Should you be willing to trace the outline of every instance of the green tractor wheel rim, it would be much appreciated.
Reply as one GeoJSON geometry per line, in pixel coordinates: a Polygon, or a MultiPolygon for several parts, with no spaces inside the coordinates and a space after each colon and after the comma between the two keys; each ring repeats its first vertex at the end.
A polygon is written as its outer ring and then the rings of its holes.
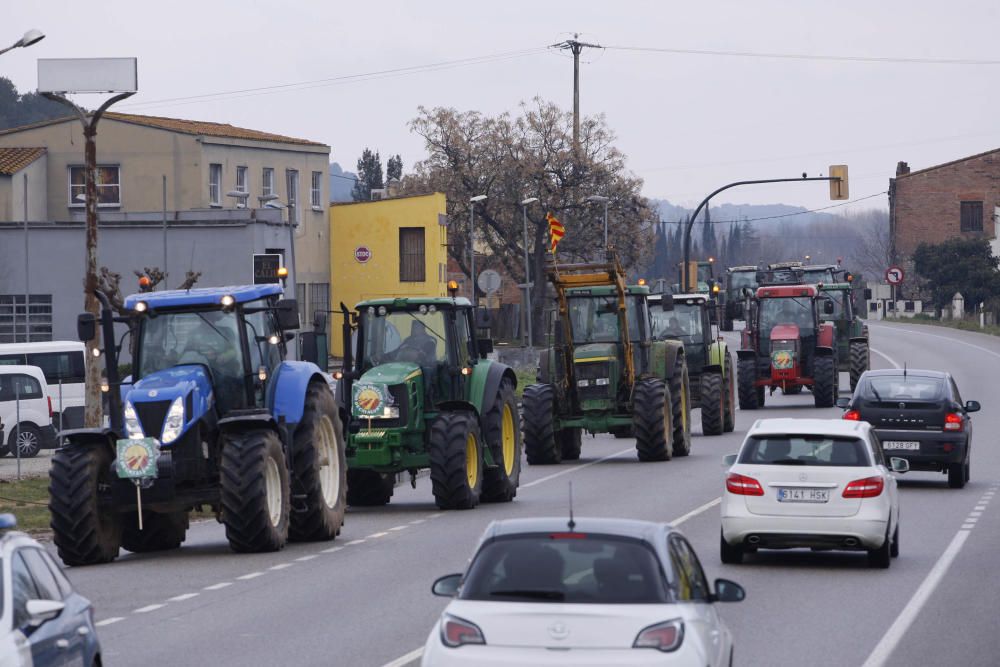
{"type": "Polygon", "coordinates": [[[466,467],[468,486],[473,489],[476,485],[478,480],[479,467],[478,456],[478,449],[475,435],[469,432],[466,439],[466,467]]]}
{"type": "Polygon", "coordinates": [[[266,461],[264,477],[265,485],[265,497],[270,523],[274,526],[278,526],[280,522],[282,505],[281,488],[281,477],[277,462],[272,458],[268,457],[266,461]]]}
{"type": "Polygon", "coordinates": [[[504,468],[506,475],[510,476],[514,470],[516,447],[516,438],[514,430],[514,419],[509,405],[505,404],[503,407],[502,420],[502,451],[504,468]]]}
{"type": "Polygon", "coordinates": [[[320,486],[324,501],[327,507],[332,508],[336,506],[340,492],[340,462],[337,454],[334,429],[330,419],[327,415],[322,415],[318,422],[315,434],[318,452],[319,476],[320,486]]]}

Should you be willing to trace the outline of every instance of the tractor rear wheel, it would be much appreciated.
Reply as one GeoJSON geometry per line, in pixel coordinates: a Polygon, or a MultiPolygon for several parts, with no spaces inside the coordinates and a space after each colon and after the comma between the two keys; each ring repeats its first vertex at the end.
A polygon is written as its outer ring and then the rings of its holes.
{"type": "Polygon", "coordinates": [[[556,433],[555,437],[559,448],[561,452],[562,460],[566,461],[571,460],[577,460],[580,458],[582,446],[582,429],[578,428],[566,428],[556,433]]]}
{"type": "Polygon", "coordinates": [[[159,513],[143,510],[143,529],[139,530],[137,512],[126,513],[122,518],[123,522],[122,531],[122,548],[134,553],[142,553],[169,550],[179,548],[184,541],[189,524],[188,513],[184,511],[167,513],[159,513]]]}
{"type": "Polygon", "coordinates": [[[346,496],[347,504],[355,507],[368,506],[381,506],[389,503],[394,491],[394,480],[393,475],[380,473],[370,469],[349,469],[346,476],[347,482],[347,492],[346,496]]]}
{"type": "Polygon", "coordinates": [[[720,330],[727,332],[732,332],[734,328],[733,324],[734,320],[728,316],[724,314],[721,321],[720,326],[720,330]]]}
{"type": "Polygon", "coordinates": [[[673,455],[679,457],[689,455],[691,447],[691,425],[690,382],[686,361],[678,355],[669,384],[673,429],[672,437],[673,445],[673,455]]]}
{"type": "Polygon", "coordinates": [[[635,387],[633,399],[633,419],[638,459],[642,461],[667,461],[672,457],[672,437],[673,429],[669,390],[663,381],[656,379],[640,380],[635,387]]]}
{"type": "Polygon", "coordinates": [[[484,471],[482,499],[485,502],[509,502],[516,496],[519,480],[521,462],[522,444],[519,417],[513,384],[508,380],[503,380],[492,405],[485,415],[486,442],[489,447],[496,465],[484,471]]]}
{"type": "Polygon", "coordinates": [[[279,438],[274,431],[262,429],[224,434],[221,470],[221,493],[222,517],[230,547],[237,552],[264,552],[281,550],[285,545],[289,534],[290,487],[288,470],[279,438]]]}
{"type": "Polygon", "coordinates": [[[479,504],[483,481],[483,444],[476,416],[466,412],[444,412],[432,423],[429,439],[430,471],[433,492],[437,506],[441,509],[470,509],[479,504]]]}
{"type": "Polygon", "coordinates": [[[735,411],[736,407],[735,403],[736,399],[735,394],[736,388],[732,361],[727,352],[725,364],[725,372],[723,390],[725,397],[723,424],[723,431],[727,433],[733,431],[735,427],[735,411]]]}
{"type": "Polygon", "coordinates": [[[611,430],[612,435],[617,439],[622,439],[634,437],[633,427],[629,426],[627,427],[616,427],[611,430]]]}
{"type": "Polygon", "coordinates": [[[346,509],[347,470],[343,429],[335,400],[331,391],[325,383],[313,382],[308,386],[303,416],[295,432],[291,449],[292,465],[292,487],[304,506],[295,508],[290,515],[289,538],[298,541],[331,540],[340,532],[346,509]]]}
{"type": "Polygon", "coordinates": [[[830,356],[816,357],[814,364],[814,381],[813,390],[815,407],[822,408],[834,406],[836,399],[838,374],[834,357],[830,356]]]}
{"type": "Polygon", "coordinates": [[[50,511],[53,536],[60,558],[66,565],[79,566],[110,562],[118,556],[122,535],[121,516],[101,507],[98,500],[98,492],[101,487],[107,488],[114,481],[111,467],[113,456],[110,447],[103,444],[76,445],[72,444],[54,451],[49,474],[50,511]]]}
{"type": "Polygon", "coordinates": [[[870,366],[870,350],[867,342],[856,341],[850,343],[850,367],[849,371],[850,377],[850,387],[853,392],[856,387],[860,377],[870,366]]]}
{"type": "Polygon", "coordinates": [[[725,398],[722,373],[717,371],[704,371],[701,377],[701,418],[703,435],[721,435],[724,431],[725,398]]]}
{"type": "Polygon", "coordinates": [[[755,410],[763,406],[763,387],[759,388],[754,386],[756,379],[756,361],[752,359],[743,360],[741,358],[737,363],[739,406],[741,410],[755,410]]]}
{"type": "Polygon", "coordinates": [[[553,428],[554,395],[552,386],[548,384],[534,384],[525,388],[522,398],[523,418],[523,443],[528,463],[532,465],[557,464],[562,461],[562,449],[557,444],[553,428]]]}

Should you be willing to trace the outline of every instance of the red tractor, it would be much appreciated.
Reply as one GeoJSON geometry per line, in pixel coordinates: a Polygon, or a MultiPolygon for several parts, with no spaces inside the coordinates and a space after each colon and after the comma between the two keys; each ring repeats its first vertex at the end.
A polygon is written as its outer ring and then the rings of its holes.
{"type": "Polygon", "coordinates": [[[739,403],[742,410],[758,409],[764,405],[766,387],[772,393],[780,387],[786,394],[800,393],[803,387],[812,391],[816,407],[833,407],[839,394],[835,331],[833,323],[821,321],[821,313],[833,313],[834,303],[813,285],[788,284],[788,277],[777,277],[774,285],[765,271],[758,275],[759,286],[750,304],[746,328],[742,333],[737,368],[739,403]]]}

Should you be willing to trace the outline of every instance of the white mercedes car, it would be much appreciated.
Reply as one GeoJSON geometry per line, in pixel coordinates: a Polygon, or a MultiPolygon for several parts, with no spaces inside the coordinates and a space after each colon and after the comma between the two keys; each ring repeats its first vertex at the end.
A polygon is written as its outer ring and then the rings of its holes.
{"type": "Polygon", "coordinates": [[[719,616],[717,603],[743,600],[745,593],[738,584],[720,578],[710,585],[693,549],[683,535],[666,524],[606,518],[580,518],[574,523],[562,517],[495,521],[488,526],[465,574],[451,574],[436,580],[432,589],[435,594],[454,597],[431,631],[424,648],[422,663],[425,667],[516,665],[655,665],[730,666],[733,653],[731,633],[719,616]]]}
{"type": "Polygon", "coordinates": [[[899,551],[899,507],[897,485],[893,472],[907,472],[907,461],[893,456],[888,462],[869,423],[820,419],[766,419],[757,421],[748,432],[739,454],[725,457],[729,468],[721,503],[722,532],[720,549],[722,563],[733,564],[742,562],[744,554],[761,549],[811,548],[815,550],[867,551],[870,566],[886,568],[899,551]]]}

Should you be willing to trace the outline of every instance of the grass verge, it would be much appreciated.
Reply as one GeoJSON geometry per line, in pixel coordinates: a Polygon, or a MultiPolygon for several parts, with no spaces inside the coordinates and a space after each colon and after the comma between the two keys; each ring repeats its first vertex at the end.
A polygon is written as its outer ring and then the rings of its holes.
{"type": "Polygon", "coordinates": [[[522,395],[525,387],[536,382],[536,371],[532,369],[515,369],[515,374],[517,377],[517,383],[516,394],[519,399],[522,395]]]}
{"type": "Polygon", "coordinates": [[[0,513],[12,513],[17,519],[18,529],[31,534],[47,533],[50,529],[49,524],[50,516],[48,506],[49,497],[48,488],[49,478],[45,477],[26,478],[19,481],[7,480],[0,480],[0,513]]]}

